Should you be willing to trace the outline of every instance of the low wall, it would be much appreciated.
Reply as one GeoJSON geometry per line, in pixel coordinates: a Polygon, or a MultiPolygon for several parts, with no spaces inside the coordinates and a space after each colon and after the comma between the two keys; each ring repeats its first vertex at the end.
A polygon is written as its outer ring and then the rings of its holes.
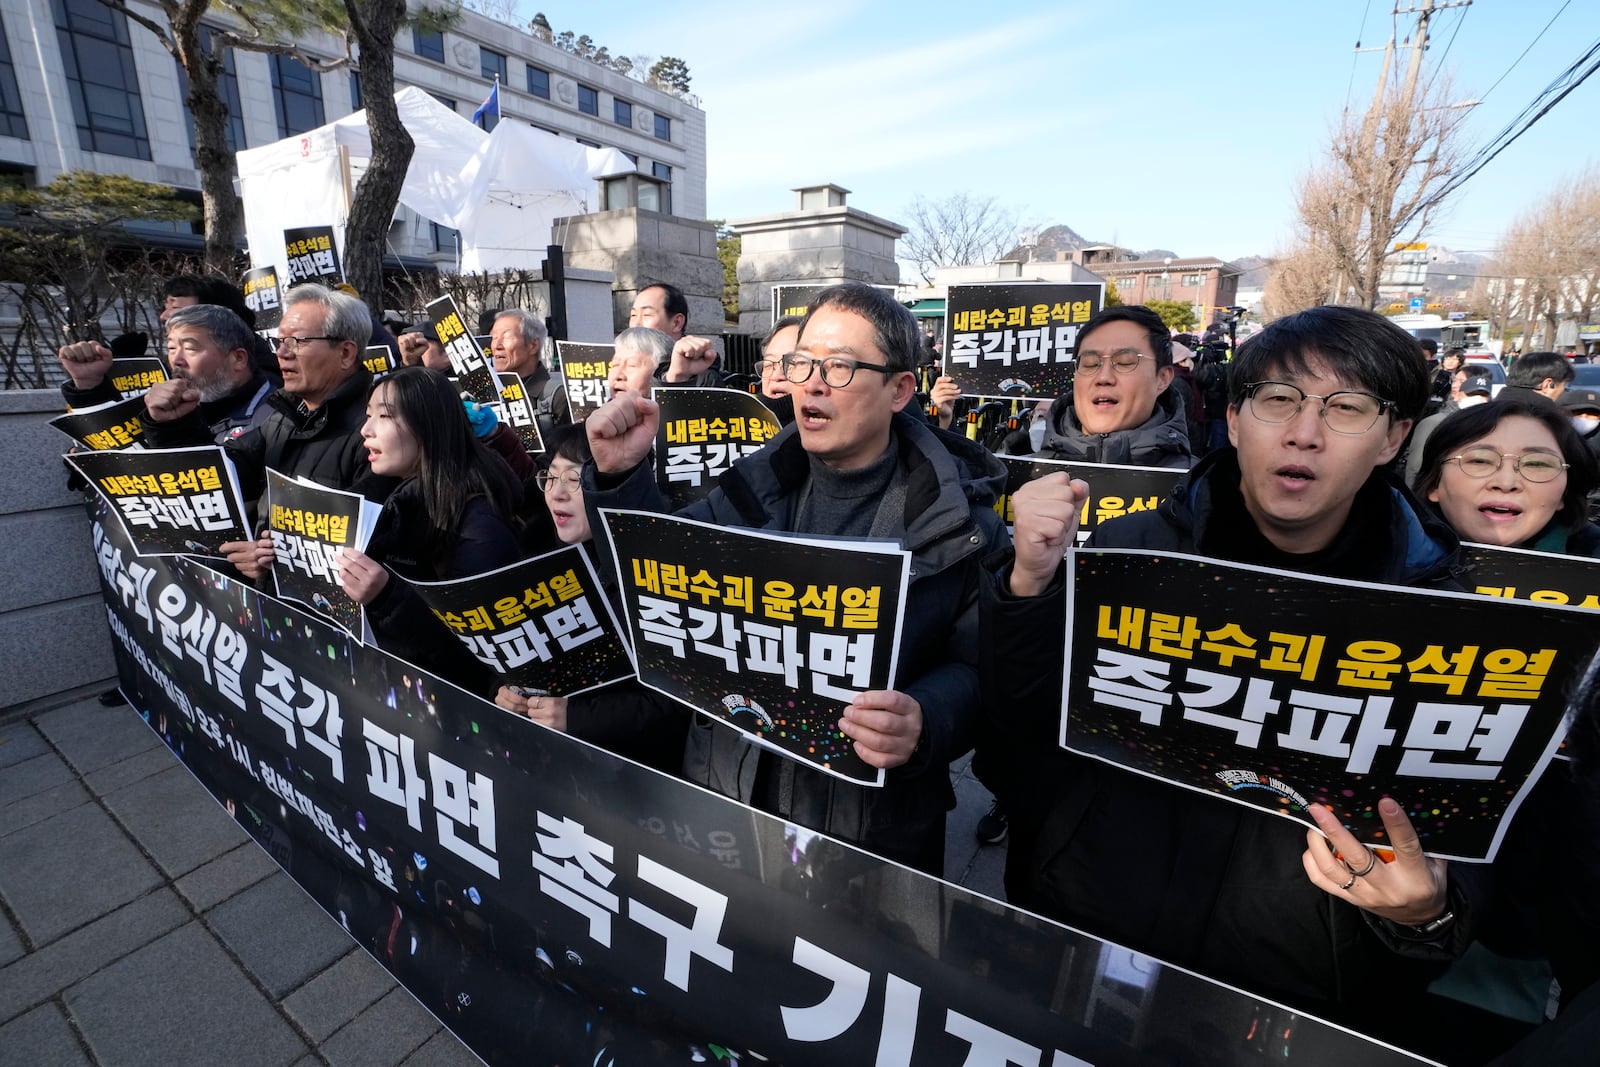
{"type": "Polygon", "coordinates": [[[67,491],[67,471],[59,457],[71,441],[47,422],[65,409],[59,392],[54,390],[0,390],[0,436],[6,459],[0,466],[0,652],[0,713],[19,705],[68,696],[116,675],[104,609],[91,548],[89,529],[80,494],[67,491]]]}

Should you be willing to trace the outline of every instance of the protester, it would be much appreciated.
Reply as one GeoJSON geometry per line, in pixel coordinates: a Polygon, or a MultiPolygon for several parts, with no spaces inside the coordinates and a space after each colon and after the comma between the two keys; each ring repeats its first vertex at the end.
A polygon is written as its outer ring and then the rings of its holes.
{"type": "Polygon", "coordinates": [[[649,397],[656,371],[669,360],[673,342],[665,332],[648,327],[629,327],[617,335],[614,342],[614,353],[609,367],[608,382],[612,395],[625,391],[633,391],[649,397]]]}
{"type": "Polygon", "coordinates": [[[1551,400],[1558,400],[1577,373],[1566,358],[1555,352],[1530,352],[1519,356],[1507,368],[1505,385],[1501,392],[1530,392],[1539,394],[1551,400]]]}
{"type": "MultiPolygon", "coordinates": [[[[1472,903],[1467,880],[1441,861],[1427,859],[1399,804],[1386,799],[1377,811],[1398,858],[1390,864],[1365,865],[1366,851],[1321,804],[1309,808],[1323,836],[1268,813],[1210,798],[1060,749],[1058,742],[1064,645],[1065,549],[1073,544],[1088,485],[1059,473],[1030,483],[1015,495],[1015,555],[998,559],[983,590],[980,666],[988,742],[1003,772],[990,775],[1013,822],[1005,875],[1008,898],[1017,904],[1151,955],[1373,1033],[1404,1034],[1433,960],[1448,961],[1465,946],[1472,903]]],[[[1380,315],[1327,306],[1279,319],[1242,345],[1233,362],[1228,425],[1231,446],[1209,454],[1158,508],[1097,526],[1085,548],[1133,548],[1180,552],[1352,580],[1455,589],[1456,539],[1383,474],[1428,396],[1427,370],[1413,339],[1380,315]]]]}
{"type": "Polygon", "coordinates": [[[1407,485],[1414,493],[1423,468],[1423,452],[1435,429],[1456,412],[1489,402],[1492,397],[1492,382],[1487,372],[1471,371],[1461,368],[1452,377],[1452,395],[1442,408],[1417,422],[1405,447],[1404,456],[1397,464],[1407,485]]]}
{"type": "Polygon", "coordinates": [[[565,387],[564,376],[550,370],[543,356],[548,334],[545,324],[536,314],[520,309],[500,310],[495,316],[490,334],[494,370],[503,373],[514,373],[520,376],[528,400],[533,405],[542,438],[552,436],[556,429],[570,422],[571,410],[564,394],[565,387]]]}
{"type": "MultiPolygon", "coordinates": [[[[913,554],[895,690],[862,692],[843,712],[840,727],[864,762],[888,771],[883,788],[857,785],[768,752],[722,724],[694,723],[683,768],[690,780],[764,810],[932,873],[942,873],[945,812],[955,804],[947,766],[970,747],[977,703],[974,613],[979,560],[1007,540],[993,504],[1005,478],[999,462],[973,442],[935,430],[903,410],[913,397],[920,332],[914,318],[888,294],[859,283],[844,283],[819,293],[801,328],[796,350],[784,361],[797,419],[758,452],[736,463],[707,498],[681,512],[691,518],[776,532],[894,538],[913,554]]],[[[659,421],[659,408],[636,394],[621,394],[592,415],[586,423],[595,460],[584,468],[584,501],[597,537],[602,506],[667,510],[648,458],[659,421]]]]}
{"type": "MultiPolygon", "coordinates": [[[[476,439],[454,386],[444,374],[416,366],[396,370],[372,386],[361,434],[373,473],[401,480],[387,497],[365,552],[346,547],[339,552],[339,582],[346,592],[363,606],[380,648],[481,695],[491,695],[497,686],[492,675],[428,609],[406,580],[441,581],[481,574],[516,562],[522,554],[511,520],[520,501],[521,486],[509,468],[476,439]]],[[[265,539],[265,553],[270,564],[270,539],[265,539]]]]}
{"type": "MultiPolygon", "coordinates": [[[[237,315],[223,307],[196,303],[175,309],[166,319],[167,354],[173,380],[187,386],[168,386],[168,390],[191,388],[199,394],[198,415],[208,428],[213,442],[220,444],[262,424],[273,409],[264,403],[274,386],[254,364],[251,353],[255,336],[237,315]]],[[[81,341],[60,348],[57,356],[70,379],[60,387],[67,404],[76,409],[119,400],[123,398],[110,379],[113,362],[112,350],[94,341],[81,341]]]]}
{"type": "Polygon", "coordinates": [[[688,335],[688,306],[686,297],[677,287],[657,281],[638,290],[631,307],[628,323],[629,327],[643,326],[660,330],[672,339],[671,358],[655,370],[657,384],[698,387],[721,387],[728,377],[717,366],[718,355],[712,342],[706,338],[688,335]]]}
{"type": "Polygon", "coordinates": [[[790,395],[791,387],[786,378],[784,368],[784,357],[794,350],[804,318],[798,315],[786,315],[776,321],[762,343],[761,394],[771,401],[790,395]]]}
{"type": "MultiPolygon", "coordinates": [[[[271,410],[255,428],[229,440],[225,445],[238,473],[243,498],[256,516],[261,513],[254,505],[264,490],[267,467],[290,477],[304,477],[335,489],[351,489],[371,474],[360,432],[371,375],[361,362],[372,319],[366,307],[356,298],[312,284],[303,284],[286,295],[279,331],[279,353],[285,384],[264,401],[271,410]]],[[[144,430],[150,447],[167,448],[212,443],[211,433],[199,409],[202,393],[186,380],[176,379],[153,386],[145,395],[144,430]]],[[[226,542],[221,548],[226,557],[247,579],[259,577],[258,541],[226,542]]]]}
{"type": "MultiPolygon", "coordinates": [[[[675,772],[679,771],[691,712],[681,704],[644,687],[634,678],[570,697],[558,695],[531,695],[504,685],[499,687],[494,701],[503,708],[661,770],[675,772]]],[[[588,553],[592,537],[581,481],[582,468],[593,457],[583,427],[565,427],[551,445],[553,457],[548,468],[537,475],[537,485],[562,544],[583,545],[588,553]]],[[[643,331],[647,328],[632,328],[624,332],[643,331]]]]}
{"type": "Polygon", "coordinates": [[[1431,435],[1424,451],[1415,491],[1436,505],[1440,514],[1464,541],[1592,557],[1600,556],[1600,528],[1587,521],[1587,498],[1600,484],[1600,468],[1561,408],[1537,397],[1503,393],[1497,401],[1452,415],[1431,435]]]}
{"type": "Polygon", "coordinates": [[[163,286],[164,304],[157,318],[164,326],[173,314],[185,306],[214,305],[226,308],[238,316],[251,332],[251,362],[276,387],[283,385],[275,347],[254,331],[257,325],[255,312],[249,305],[242,290],[230,281],[220,277],[180,274],[169,279],[163,286]]]}
{"type": "Polygon", "coordinates": [[[1053,404],[1047,419],[1040,456],[1051,459],[1188,469],[1192,460],[1182,396],[1172,387],[1174,378],[1170,332],[1156,313],[1140,305],[1121,305],[1101,309],[1078,332],[1073,390],[1053,404]]]}

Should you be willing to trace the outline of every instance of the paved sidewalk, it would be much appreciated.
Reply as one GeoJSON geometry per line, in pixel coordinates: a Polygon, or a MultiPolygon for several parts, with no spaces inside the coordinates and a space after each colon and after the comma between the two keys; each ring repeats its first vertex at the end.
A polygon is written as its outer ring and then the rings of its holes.
{"type": "MultiPolygon", "coordinates": [[[[477,1059],[361,949],[257,847],[127,705],[106,709],[91,698],[50,711],[0,718],[0,1065],[226,1065],[444,1066],[477,1064],[477,1059]]],[[[949,821],[946,871],[962,885],[998,897],[1004,850],[977,846],[972,831],[990,800],[962,760],[952,771],[960,805],[949,821]]]]}

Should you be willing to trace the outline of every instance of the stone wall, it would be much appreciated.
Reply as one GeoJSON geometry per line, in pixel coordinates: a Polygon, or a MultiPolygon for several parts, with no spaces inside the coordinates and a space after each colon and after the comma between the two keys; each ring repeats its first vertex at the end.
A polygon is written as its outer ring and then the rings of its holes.
{"type": "Polygon", "coordinates": [[[5,442],[7,461],[0,469],[0,633],[0,711],[94,685],[102,686],[116,674],[82,495],[66,491],[67,471],[59,457],[70,446],[70,439],[46,423],[65,409],[59,392],[52,390],[0,391],[0,439],[5,442]]]}
{"type": "Polygon", "coordinates": [[[616,332],[625,327],[634,297],[641,288],[658,281],[672,284],[684,292],[689,306],[689,333],[716,338],[723,330],[724,314],[721,302],[723,275],[717,256],[715,227],[711,223],[631,208],[558,219],[553,230],[561,236],[567,265],[613,273],[613,320],[616,332]]]}
{"type": "Polygon", "coordinates": [[[907,231],[897,224],[851,207],[841,205],[734,221],[731,226],[741,235],[741,253],[737,268],[741,333],[762,334],[771,323],[771,290],[774,285],[829,284],[848,280],[890,286],[899,282],[899,269],[895,257],[896,240],[907,231]]]}

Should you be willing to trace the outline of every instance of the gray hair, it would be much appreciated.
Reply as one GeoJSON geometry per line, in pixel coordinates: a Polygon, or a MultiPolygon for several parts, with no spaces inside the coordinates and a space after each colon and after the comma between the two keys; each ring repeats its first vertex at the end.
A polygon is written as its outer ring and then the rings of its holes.
{"type": "Polygon", "coordinates": [[[543,342],[547,337],[547,330],[543,320],[532,312],[522,309],[507,309],[496,313],[495,322],[510,318],[517,320],[521,334],[525,342],[531,345],[543,342]]]}
{"type": "Polygon", "coordinates": [[[256,341],[256,336],[246,323],[232,310],[218,305],[196,304],[179,309],[168,317],[165,328],[169,335],[175,327],[196,327],[205,331],[216,345],[226,353],[239,348],[252,354],[256,341]]]}
{"type": "Polygon", "coordinates": [[[313,303],[326,309],[323,327],[325,335],[337,342],[349,341],[355,344],[359,352],[363,352],[372,338],[372,313],[362,301],[341,291],[329,289],[314,283],[304,283],[290,290],[283,301],[285,310],[298,304],[313,303]]]}
{"type": "Polygon", "coordinates": [[[659,366],[668,362],[673,345],[673,339],[663,331],[647,327],[629,327],[618,334],[615,339],[615,347],[619,350],[626,349],[651,355],[655,364],[659,366]]]}

